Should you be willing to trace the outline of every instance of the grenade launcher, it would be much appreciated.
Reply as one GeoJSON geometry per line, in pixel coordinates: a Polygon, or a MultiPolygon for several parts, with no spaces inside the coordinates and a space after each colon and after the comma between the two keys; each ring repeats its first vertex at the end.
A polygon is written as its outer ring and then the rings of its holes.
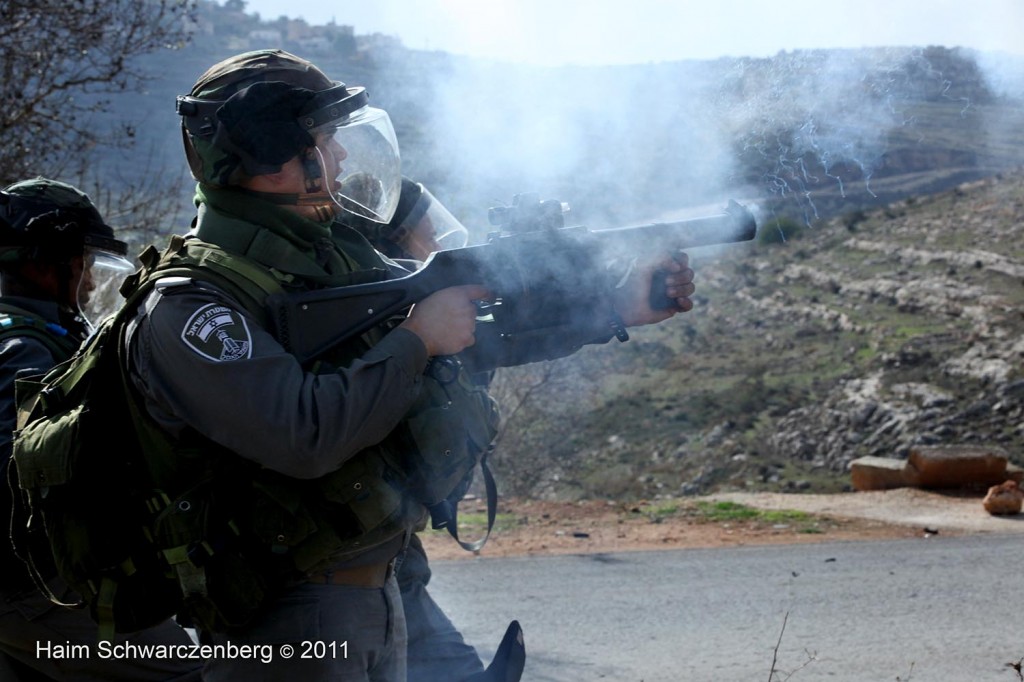
{"type": "MultiPolygon", "coordinates": [[[[399,278],[385,279],[390,273],[374,271],[381,280],[279,296],[269,301],[277,326],[277,338],[303,362],[391,318],[404,315],[407,308],[442,288],[475,283],[486,287],[496,296],[493,302],[481,304],[481,321],[492,323],[492,338],[549,330],[553,334],[577,324],[593,323],[594,309],[636,257],[648,254],[666,254],[703,246],[753,240],[757,230],[754,216],[743,206],[732,200],[722,214],[679,221],[593,231],[582,226],[563,227],[564,206],[556,201],[538,201],[535,195],[517,195],[512,206],[489,210],[489,220],[500,227],[482,244],[432,253],[419,270],[399,278]]],[[[663,309],[673,305],[664,295],[664,273],[655,273],[651,296],[652,308],[663,309]]]]}

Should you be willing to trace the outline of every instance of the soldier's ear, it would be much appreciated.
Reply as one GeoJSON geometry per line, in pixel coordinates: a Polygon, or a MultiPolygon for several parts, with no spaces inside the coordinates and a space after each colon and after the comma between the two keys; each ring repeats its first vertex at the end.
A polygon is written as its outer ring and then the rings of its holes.
{"type": "Polygon", "coordinates": [[[51,262],[35,260],[23,263],[20,268],[12,273],[22,286],[34,290],[39,294],[56,300],[60,300],[60,279],[57,265],[51,262]]]}
{"type": "Polygon", "coordinates": [[[305,176],[300,158],[296,156],[282,164],[280,170],[274,173],[251,176],[243,174],[238,183],[243,188],[261,192],[278,193],[302,193],[305,189],[305,176]]]}

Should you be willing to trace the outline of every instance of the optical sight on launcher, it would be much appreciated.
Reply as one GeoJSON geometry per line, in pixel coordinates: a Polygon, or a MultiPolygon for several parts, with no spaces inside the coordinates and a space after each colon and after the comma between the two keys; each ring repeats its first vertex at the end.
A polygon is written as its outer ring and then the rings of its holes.
{"type": "Polygon", "coordinates": [[[565,226],[564,216],[570,211],[569,204],[555,200],[540,200],[538,193],[514,194],[512,205],[488,208],[488,220],[490,224],[499,228],[501,232],[514,233],[559,229],[565,226]]]}
{"type": "MultiPolygon", "coordinates": [[[[496,298],[480,310],[488,319],[477,326],[476,350],[483,356],[501,357],[480,346],[504,346],[594,326],[595,311],[607,308],[608,297],[625,270],[620,266],[642,256],[659,256],[702,246],[748,241],[756,236],[757,224],[750,210],[731,200],[724,213],[679,221],[592,231],[583,226],[563,227],[567,205],[557,201],[539,201],[537,194],[519,194],[510,206],[489,210],[489,218],[503,229],[488,236],[484,244],[436,252],[428,257],[422,268],[404,277],[385,279],[390,273],[378,270],[366,274],[383,279],[341,287],[276,295],[267,301],[277,326],[277,336],[301,362],[318,356],[331,348],[405,312],[412,305],[443,288],[473,284],[484,285],[496,298]]],[[[656,273],[652,281],[651,306],[657,309],[668,309],[674,303],[664,295],[664,273],[656,273]]]]}

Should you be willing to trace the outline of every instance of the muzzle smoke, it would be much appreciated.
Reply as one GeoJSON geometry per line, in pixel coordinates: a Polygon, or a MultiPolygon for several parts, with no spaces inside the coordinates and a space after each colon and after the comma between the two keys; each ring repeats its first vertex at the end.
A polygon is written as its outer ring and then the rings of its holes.
{"type": "Polygon", "coordinates": [[[424,179],[470,228],[483,229],[486,207],[528,190],[569,202],[574,210],[568,222],[601,228],[675,216],[694,207],[722,207],[729,198],[764,205],[769,215],[788,215],[805,222],[887,200],[885,179],[898,172],[923,171],[941,162],[966,167],[1009,167],[1024,161],[1024,152],[996,144],[986,131],[998,131],[1006,113],[1021,109],[1005,100],[1024,91],[1024,60],[935,47],[793,52],[764,59],[743,58],[610,67],[539,68],[452,58],[445,69],[417,69],[424,79],[419,92],[404,94],[424,101],[431,120],[421,126],[432,134],[432,159],[403,158],[403,169],[413,175],[443,166],[445,174],[424,179]],[[942,129],[971,128],[979,144],[972,150],[943,148],[942,129]]]}

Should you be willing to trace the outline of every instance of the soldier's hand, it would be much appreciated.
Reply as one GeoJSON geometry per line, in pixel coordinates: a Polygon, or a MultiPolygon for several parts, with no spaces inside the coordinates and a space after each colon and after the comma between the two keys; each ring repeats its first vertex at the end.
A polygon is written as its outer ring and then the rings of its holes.
{"type": "Polygon", "coordinates": [[[467,285],[441,289],[414,305],[409,315],[400,326],[416,333],[425,344],[429,356],[456,354],[475,343],[474,336],[477,312],[476,301],[489,299],[491,294],[485,287],[474,285],[467,285]]]}
{"type": "Polygon", "coordinates": [[[692,310],[693,304],[690,298],[695,291],[693,270],[689,268],[687,254],[679,252],[674,256],[667,256],[659,260],[655,259],[638,264],[625,283],[616,291],[614,307],[626,326],[636,326],[660,322],[678,313],[692,310]],[[674,306],[664,310],[650,308],[650,299],[652,276],[657,271],[663,271],[666,275],[664,282],[664,295],[674,302],[674,306]]]}

